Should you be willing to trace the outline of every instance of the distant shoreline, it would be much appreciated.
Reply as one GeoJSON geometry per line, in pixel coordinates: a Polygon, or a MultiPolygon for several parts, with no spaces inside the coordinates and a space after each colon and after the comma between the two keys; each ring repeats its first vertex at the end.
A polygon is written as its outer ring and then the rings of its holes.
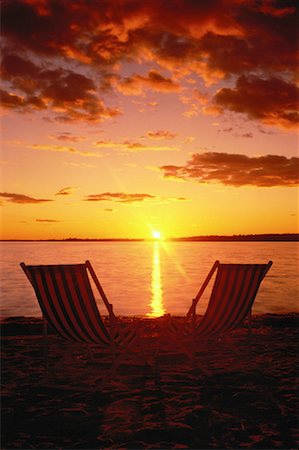
{"type": "MultiPolygon", "coordinates": [[[[224,235],[192,236],[188,237],[166,238],[162,241],[171,242],[294,242],[299,241],[299,233],[290,234],[260,234],[238,235],[232,235],[228,236],[224,235]]],[[[156,239],[128,238],[67,238],[63,239],[1,239],[0,242],[152,242],[156,239]]]]}

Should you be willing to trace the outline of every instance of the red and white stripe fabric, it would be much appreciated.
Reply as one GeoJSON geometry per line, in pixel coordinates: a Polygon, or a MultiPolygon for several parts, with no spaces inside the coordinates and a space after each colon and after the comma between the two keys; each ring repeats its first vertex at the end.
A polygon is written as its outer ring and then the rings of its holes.
{"type": "Polygon", "coordinates": [[[268,264],[218,264],[218,269],[207,310],[202,319],[198,324],[195,330],[195,334],[199,336],[210,336],[229,331],[234,329],[239,326],[250,312],[261,282],[272,263],[268,264]]]}
{"type": "Polygon", "coordinates": [[[221,264],[216,261],[199,291],[192,303],[187,316],[187,320],[181,320],[170,317],[165,320],[162,329],[161,339],[167,337],[169,343],[181,343],[186,340],[190,343],[190,339],[193,340],[197,338],[207,338],[223,334],[233,330],[240,326],[249,315],[257,293],[262,281],[272,264],[272,260],[265,264],[221,264]],[[215,271],[216,275],[209,302],[206,312],[201,319],[196,316],[196,306],[209,282],[210,282],[215,271]]]}
{"type": "Polygon", "coordinates": [[[66,265],[53,265],[25,266],[23,263],[22,267],[34,288],[38,300],[45,319],[62,337],[69,339],[94,344],[101,344],[106,346],[110,346],[112,341],[111,335],[103,322],[97,307],[93,292],[89,281],[86,264],[66,265]]]}

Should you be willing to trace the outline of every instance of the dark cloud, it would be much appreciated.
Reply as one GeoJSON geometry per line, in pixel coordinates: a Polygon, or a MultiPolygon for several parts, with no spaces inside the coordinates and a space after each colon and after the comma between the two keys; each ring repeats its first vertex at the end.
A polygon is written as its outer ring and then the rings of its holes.
{"type": "Polygon", "coordinates": [[[77,40],[78,36],[84,32],[83,24],[90,25],[94,22],[92,15],[94,8],[88,8],[89,1],[81,2],[80,0],[75,4],[66,0],[55,1],[15,0],[17,1],[4,0],[2,7],[2,29],[3,35],[9,39],[15,46],[19,45],[36,53],[48,56],[65,56],[70,48],[75,48],[79,52],[82,42],[77,40]]]}
{"type": "Polygon", "coordinates": [[[1,102],[3,106],[9,109],[14,109],[26,111],[39,110],[44,109],[45,105],[41,99],[35,96],[28,95],[25,100],[24,97],[14,94],[9,93],[1,89],[0,90],[1,102]]]}
{"type": "Polygon", "coordinates": [[[64,188],[59,190],[55,195],[65,196],[73,194],[74,188],[72,187],[66,187],[64,188]]]}
{"type": "Polygon", "coordinates": [[[239,22],[244,31],[239,34],[235,34],[222,35],[209,31],[201,38],[198,44],[199,51],[207,56],[207,69],[212,72],[216,71],[220,71],[227,76],[233,74],[239,74],[258,71],[276,72],[281,72],[291,70],[296,71],[296,49],[295,30],[296,28],[294,15],[290,13],[286,18],[281,17],[275,18],[270,15],[266,16],[260,12],[250,13],[244,9],[242,14],[247,17],[239,18],[239,22]]]}
{"type": "Polygon", "coordinates": [[[298,125],[299,119],[298,109],[299,105],[299,90],[296,85],[277,78],[262,79],[255,76],[249,77],[242,76],[238,80],[235,88],[223,88],[216,94],[214,99],[216,104],[222,108],[247,114],[249,118],[259,119],[265,123],[273,125],[279,125],[287,127],[294,127],[298,125]]]}
{"type": "Polygon", "coordinates": [[[111,201],[123,203],[127,203],[146,202],[148,201],[161,203],[167,201],[184,201],[189,199],[182,197],[161,197],[149,194],[139,193],[127,193],[119,192],[115,193],[105,192],[107,193],[95,194],[91,194],[86,197],[85,201],[95,202],[102,201],[111,201]]]}
{"type": "Polygon", "coordinates": [[[193,154],[191,159],[184,166],[166,165],[159,168],[163,171],[165,177],[183,180],[191,180],[202,184],[209,183],[220,183],[225,185],[238,187],[248,185],[263,187],[286,186],[297,186],[299,183],[299,158],[294,157],[289,159],[283,156],[270,155],[255,157],[249,157],[245,155],[210,152],[212,153],[193,154]]]}
{"type": "Polygon", "coordinates": [[[105,106],[103,100],[99,98],[95,85],[92,79],[68,69],[60,68],[48,70],[38,66],[20,56],[8,54],[2,59],[1,70],[3,80],[11,84],[20,92],[22,92],[22,96],[3,91],[2,96],[3,102],[5,106],[25,111],[29,111],[33,109],[45,110],[49,108],[55,111],[59,110],[61,115],[57,115],[57,120],[64,121],[79,121],[83,120],[91,122],[97,122],[109,117],[119,115],[120,111],[116,108],[110,108],[105,106]]]}
{"type": "Polygon", "coordinates": [[[1,89],[0,91],[1,99],[1,104],[5,107],[15,109],[22,106],[24,102],[23,103],[23,99],[20,96],[13,94],[8,93],[1,89]]]}
{"type": "Polygon", "coordinates": [[[2,192],[1,194],[0,192],[0,197],[1,197],[7,201],[7,202],[21,204],[36,204],[53,201],[50,199],[44,199],[34,198],[23,194],[11,193],[2,192]]]}
{"type": "Polygon", "coordinates": [[[2,73],[4,106],[22,111],[61,111],[55,116],[58,122],[81,121],[98,122],[122,113],[118,107],[105,105],[104,95],[111,90],[116,89],[126,95],[141,95],[146,89],[168,94],[181,92],[183,79],[194,72],[207,81],[229,80],[229,85],[216,94],[214,99],[218,107],[246,114],[249,118],[269,124],[288,128],[297,123],[294,101],[290,100],[292,94],[296,98],[297,42],[296,1],[269,0],[265,1],[208,0],[176,0],[171,8],[168,0],[154,1],[130,0],[79,0],[72,2],[68,0],[3,0],[1,9],[3,52],[2,73]],[[127,62],[147,63],[148,73],[135,73],[121,78],[120,64],[127,62]],[[257,107],[259,101],[262,105],[260,113],[257,107]]]}
{"type": "Polygon", "coordinates": [[[104,193],[98,194],[93,194],[89,195],[86,197],[86,201],[94,202],[103,201],[112,201],[124,203],[128,203],[141,202],[145,200],[150,200],[155,199],[155,195],[145,194],[141,194],[137,193],[133,194],[125,193],[113,193],[108,192],[104,193]]]}

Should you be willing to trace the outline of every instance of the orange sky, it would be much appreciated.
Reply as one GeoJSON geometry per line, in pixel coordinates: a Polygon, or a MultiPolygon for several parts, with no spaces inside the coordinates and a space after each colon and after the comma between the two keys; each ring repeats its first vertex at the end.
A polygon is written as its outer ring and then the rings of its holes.
{"type": "Polygon", "coordinates": [[[296,14],[294,1],[184,0],[163,1],[129,0],[57,0],[4,0],[2,7],[2,61],[1,65],[2,93],[1,138],[2,158],[1,211],[2,239],[93,238],[148,238],[155,228],[165,237],[219,234],[298,233],[298,157],[297,153],[298,89],[296,82],[296,14]]]}

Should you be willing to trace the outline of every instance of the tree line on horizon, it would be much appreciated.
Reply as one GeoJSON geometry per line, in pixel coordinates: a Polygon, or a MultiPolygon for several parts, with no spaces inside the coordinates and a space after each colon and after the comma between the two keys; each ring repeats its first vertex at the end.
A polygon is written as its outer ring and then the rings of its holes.
{"type": "MultiPolygon", "coordinates": [[[[291,233],[275,234],[258,234],[224,235],[206,235],[166,238],[163,240],[168,241],[176,242],[201,241],[299,241],[299,233],[291,233]]],[[[139,242],[154,241],[156,240],[153,238],[87,238],[70,238],[58,239],[13,239],[1,240],[4,241],[16,241],[29,242],[33,241],[48,242],[83,242],[81,241],[90,242],[102,241],[113,242],[117,242],[121,241],[130,242],[139,242]]]]}

